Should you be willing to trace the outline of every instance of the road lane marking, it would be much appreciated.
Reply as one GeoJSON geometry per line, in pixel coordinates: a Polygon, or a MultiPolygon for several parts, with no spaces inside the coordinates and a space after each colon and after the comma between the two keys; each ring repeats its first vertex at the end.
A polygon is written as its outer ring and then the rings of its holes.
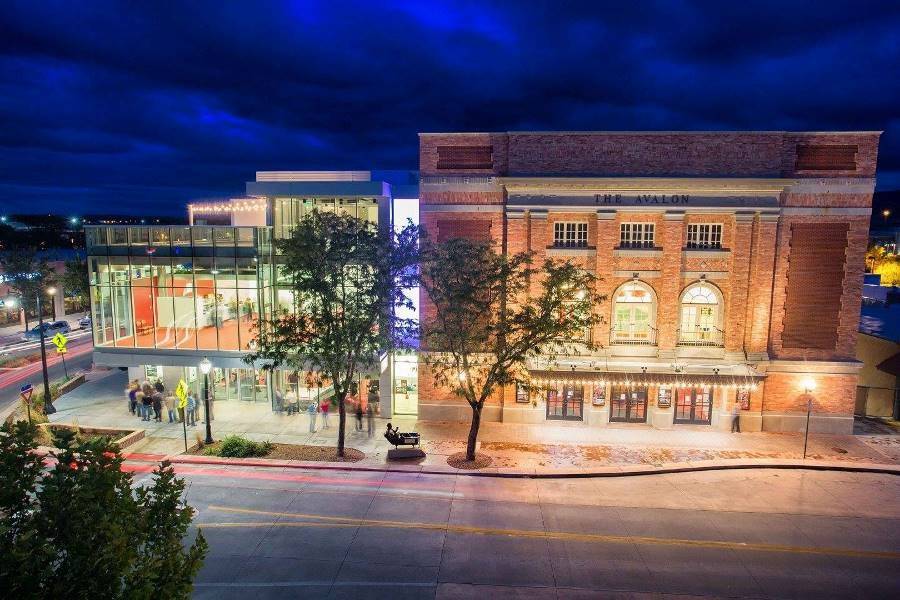
{"type": "MultiPolygon", "coordinates": [[[[206,510],[274,517],[304,519],[308,521],[286,521],[239,523],[221,523],[223,527],[250,527],[271,526],[296,527],[325,526],[340,524],[351,527],[375,527],[407,529],[437,530],[456,533],[585,542],[672,546],[685,546],[734,550],[746,550],[798,554],[828,555],[865,558],[883,558],[900,560],[900,553],[884,551],[872,551],[841,548],[821,548],[745,542],[734,542],[715,540],[697,540],[640,536],[597,534],[492,528],[441,523],[427,523],[353,518],[297,513],[277,512],[210,505],[206,510]]],[[[217,523],[197,524],[198,527],[217,527],[217,523]]]]}

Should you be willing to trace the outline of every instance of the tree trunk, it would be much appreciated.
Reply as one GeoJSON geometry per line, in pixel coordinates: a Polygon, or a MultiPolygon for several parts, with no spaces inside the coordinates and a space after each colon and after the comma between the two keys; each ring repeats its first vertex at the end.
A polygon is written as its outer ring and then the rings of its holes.
{"type": "Polygon", "coordinates": [[[481,408],[476,406],[472,406],[472,420],[467,442],[466,456],[466,460],[471,461],[475,460],[475,450],[478,433],[480,426],[481,408]]]}
{"type": "Polygon", "coordinates": [[[345,398],[338,398],[339,418],[339,429],[338,436],[337,455],[340,457],[344,457],[345,435],[345,423],[346,419],[345,402],[345,398]]]}

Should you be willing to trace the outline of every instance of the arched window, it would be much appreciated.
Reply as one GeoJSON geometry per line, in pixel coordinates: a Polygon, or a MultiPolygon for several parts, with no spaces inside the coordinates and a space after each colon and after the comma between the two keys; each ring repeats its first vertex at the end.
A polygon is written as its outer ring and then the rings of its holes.
{"type": "Polygon", "coordinates": [[[724,339],[721,325],[722,307],[721,294],[717,288],[706,282],[700,281],[687,287],[682,294],[681,301],[681,323],[679,335],[679,343],[683,345],[716,346],[723,346],[724,339]]]}
{"type": "Polygon", "coordinates": [[[651,345],[656,344],[655,327],[656,303],[654,293],[649,286],[639,281],[632,281],[620,286],[614,295],[613,310],[613,321],[611,331],[611,343],[618,344],[651,345]]]}

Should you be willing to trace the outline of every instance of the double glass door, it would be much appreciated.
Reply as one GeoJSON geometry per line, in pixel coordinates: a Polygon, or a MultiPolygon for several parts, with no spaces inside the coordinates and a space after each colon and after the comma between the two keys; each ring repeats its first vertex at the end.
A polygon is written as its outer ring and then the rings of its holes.
{"type": "Polygon", "coordinates": [[[634,388],[621,386],[613,386],[610,407],[610,422],[629,422],[642,423],[646,422],[647,414],[647,387],[634,388]]]}
{"type": "Polygon", "coordinates": [[[692,388],[677,390],[674,423],[679,424],[702,424],[709,425],[711,422],[712,389],[692,388]]]}
{"type": "Polygon", "coordinates": [[[564,386],[560,388],[548,390],[547,395],[546,418],[549,420],[582,420],[583,416],[583,386],[564,386]]]}

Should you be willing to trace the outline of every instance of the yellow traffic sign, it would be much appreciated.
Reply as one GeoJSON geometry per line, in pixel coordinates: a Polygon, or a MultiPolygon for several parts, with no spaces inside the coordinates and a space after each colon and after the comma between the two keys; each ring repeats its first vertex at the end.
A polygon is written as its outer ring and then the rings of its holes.
{"type": "Polygon", "coordinates": [[[175,394],[179,400],[178,408],[185,408],[187,405],[187,395],[188,387],[185,382],[183,378],[181,378],[175,390],[175,394]]]}
{"type": "Polygon", "coordinates": [[[51,340],[57,347],[58,351],[64,352],[65,350],[68,339],[63,334],[58,332],[51,340]]]}

